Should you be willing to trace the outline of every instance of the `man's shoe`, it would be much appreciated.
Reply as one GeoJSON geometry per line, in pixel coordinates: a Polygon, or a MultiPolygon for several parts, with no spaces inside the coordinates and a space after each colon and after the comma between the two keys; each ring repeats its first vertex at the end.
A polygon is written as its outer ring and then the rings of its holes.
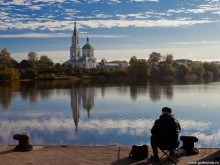
{"type": "Polygon", "coordinates": [[[155,161],[159,161],[159,158],[157,154],[155,154],[151,156],[151,160],[155,161]]]}

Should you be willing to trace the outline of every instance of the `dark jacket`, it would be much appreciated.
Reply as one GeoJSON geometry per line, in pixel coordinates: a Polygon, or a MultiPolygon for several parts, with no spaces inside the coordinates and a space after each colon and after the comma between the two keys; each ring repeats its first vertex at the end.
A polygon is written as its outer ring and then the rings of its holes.
{"type": "Polygon", "coordinates": [[[166,143],[171,141],[174,142],[178,141],[178,136],[181,130],[180,124],[179,123],[177,119],[175,119],[174,115],[173,115],[169,113],[164,113],[166,114],[162,114],[159,119],[156,120],[151,130],[152,135],[158,140],[156,141],[164,142],[166,143]]]}

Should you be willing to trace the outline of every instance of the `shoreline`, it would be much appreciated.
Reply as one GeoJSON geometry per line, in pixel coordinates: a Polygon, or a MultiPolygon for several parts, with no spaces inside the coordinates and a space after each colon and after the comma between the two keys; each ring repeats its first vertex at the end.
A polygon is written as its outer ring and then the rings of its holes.
{"type": "MultiPolygon", "coordinates": [[[[46,145],[34,145],[33,150],[26,152],[16,152],[12,151],[15,145],[0,145],[0,165],[6,164],[9,165],[16,165],[31,164],[38,165],[36,164],[47,165],[54,165],[58,164],[67,165],[73,165],[77,164],[82,165],[107,165],[115,165],[138,164],[148,164],[157,165],[158,163],[151,160],[150,155],[152,154],[152,150],[149,145],[148,152],[148,158],[140,161],[136,161],[132,159],[128,158],[131,148],[131,146],[106,145],[101,145],[97,146],[91,145],[46,145]]],[[[200,152],[199,154],[190,156],[184,156],[177,158],[177,164],[180,165],[194,164],[198,163],[212,164],[210,163],[220,164],[220,152],[219,148],[199,148],[200,152]]],[[[171,163],[168,160],[167,163],[171,163]]],[[[161,155],[161,152],[158,153],[161,155]]]]}

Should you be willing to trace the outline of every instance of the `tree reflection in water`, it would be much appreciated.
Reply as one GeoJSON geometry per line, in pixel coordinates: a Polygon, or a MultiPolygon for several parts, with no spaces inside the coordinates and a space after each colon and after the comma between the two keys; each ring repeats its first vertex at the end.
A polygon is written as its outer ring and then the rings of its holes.
{"type": "MultiPolygon", "coordinates": [[[[58,80],[52,81],[54,80],[42,81],[28,81],[0,82],[0,103],[3,109],[3,110],[7,111],[9,109],[12,99],[14,93],[18,92],[23,100],[29,100],[29,102],[33,104],[37,102],[39,99],[46,100],[53,96],[54,92],[58,93],[67,92],[62,89],[69,89],[80,90],[88,88],[92,91],[101,86],[103,98],[105,94],[105,87],[115,87],[113,86],[121,87],[126,87],[120,92],[130,91],[130,96],[132,100],[136,100],[139,95],[147,95],[149,92],[149,96],[152,101],[159,101],[163,98],[172,99],[173,97],[173,85],[199,84],[203,84],[213,82],[211,78],[205,79],[201,78],[199,79],[188,80],[162,79],[147,80],[123,81],[125,82],[117,81],[95,80],[74,81],[72,80],[58,80]]],[[[94,105],[83,104],[85,110],[90,111],[94,105]]],[[[83,95],[88,95],[88,97],[95,97],[91,96],[96,92],[89,92],[85,90],[83,95]]],[[[72,93],[72,91],[69,92],[72,93]]]]}

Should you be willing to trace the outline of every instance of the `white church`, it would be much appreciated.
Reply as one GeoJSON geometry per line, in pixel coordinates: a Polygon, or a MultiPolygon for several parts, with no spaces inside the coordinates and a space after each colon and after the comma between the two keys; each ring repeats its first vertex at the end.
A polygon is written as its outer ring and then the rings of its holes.
{"type": "Polygon", "coordinates": [[[74,24],[74,28],[72,38],[72,44],[70,48],[70,60],[66,61],[65,64],[70,65],[72,65],[74,67],[82,68],[86,69],[95,68],[97,63],[96,62],[96,58],[94,58],[94,48],[89,43],[89,39],[87,36],[87,42],[82,48],[82,50],[81,50],[79,42],[79,36],[77,31],[76,22],[74,24]]]}

